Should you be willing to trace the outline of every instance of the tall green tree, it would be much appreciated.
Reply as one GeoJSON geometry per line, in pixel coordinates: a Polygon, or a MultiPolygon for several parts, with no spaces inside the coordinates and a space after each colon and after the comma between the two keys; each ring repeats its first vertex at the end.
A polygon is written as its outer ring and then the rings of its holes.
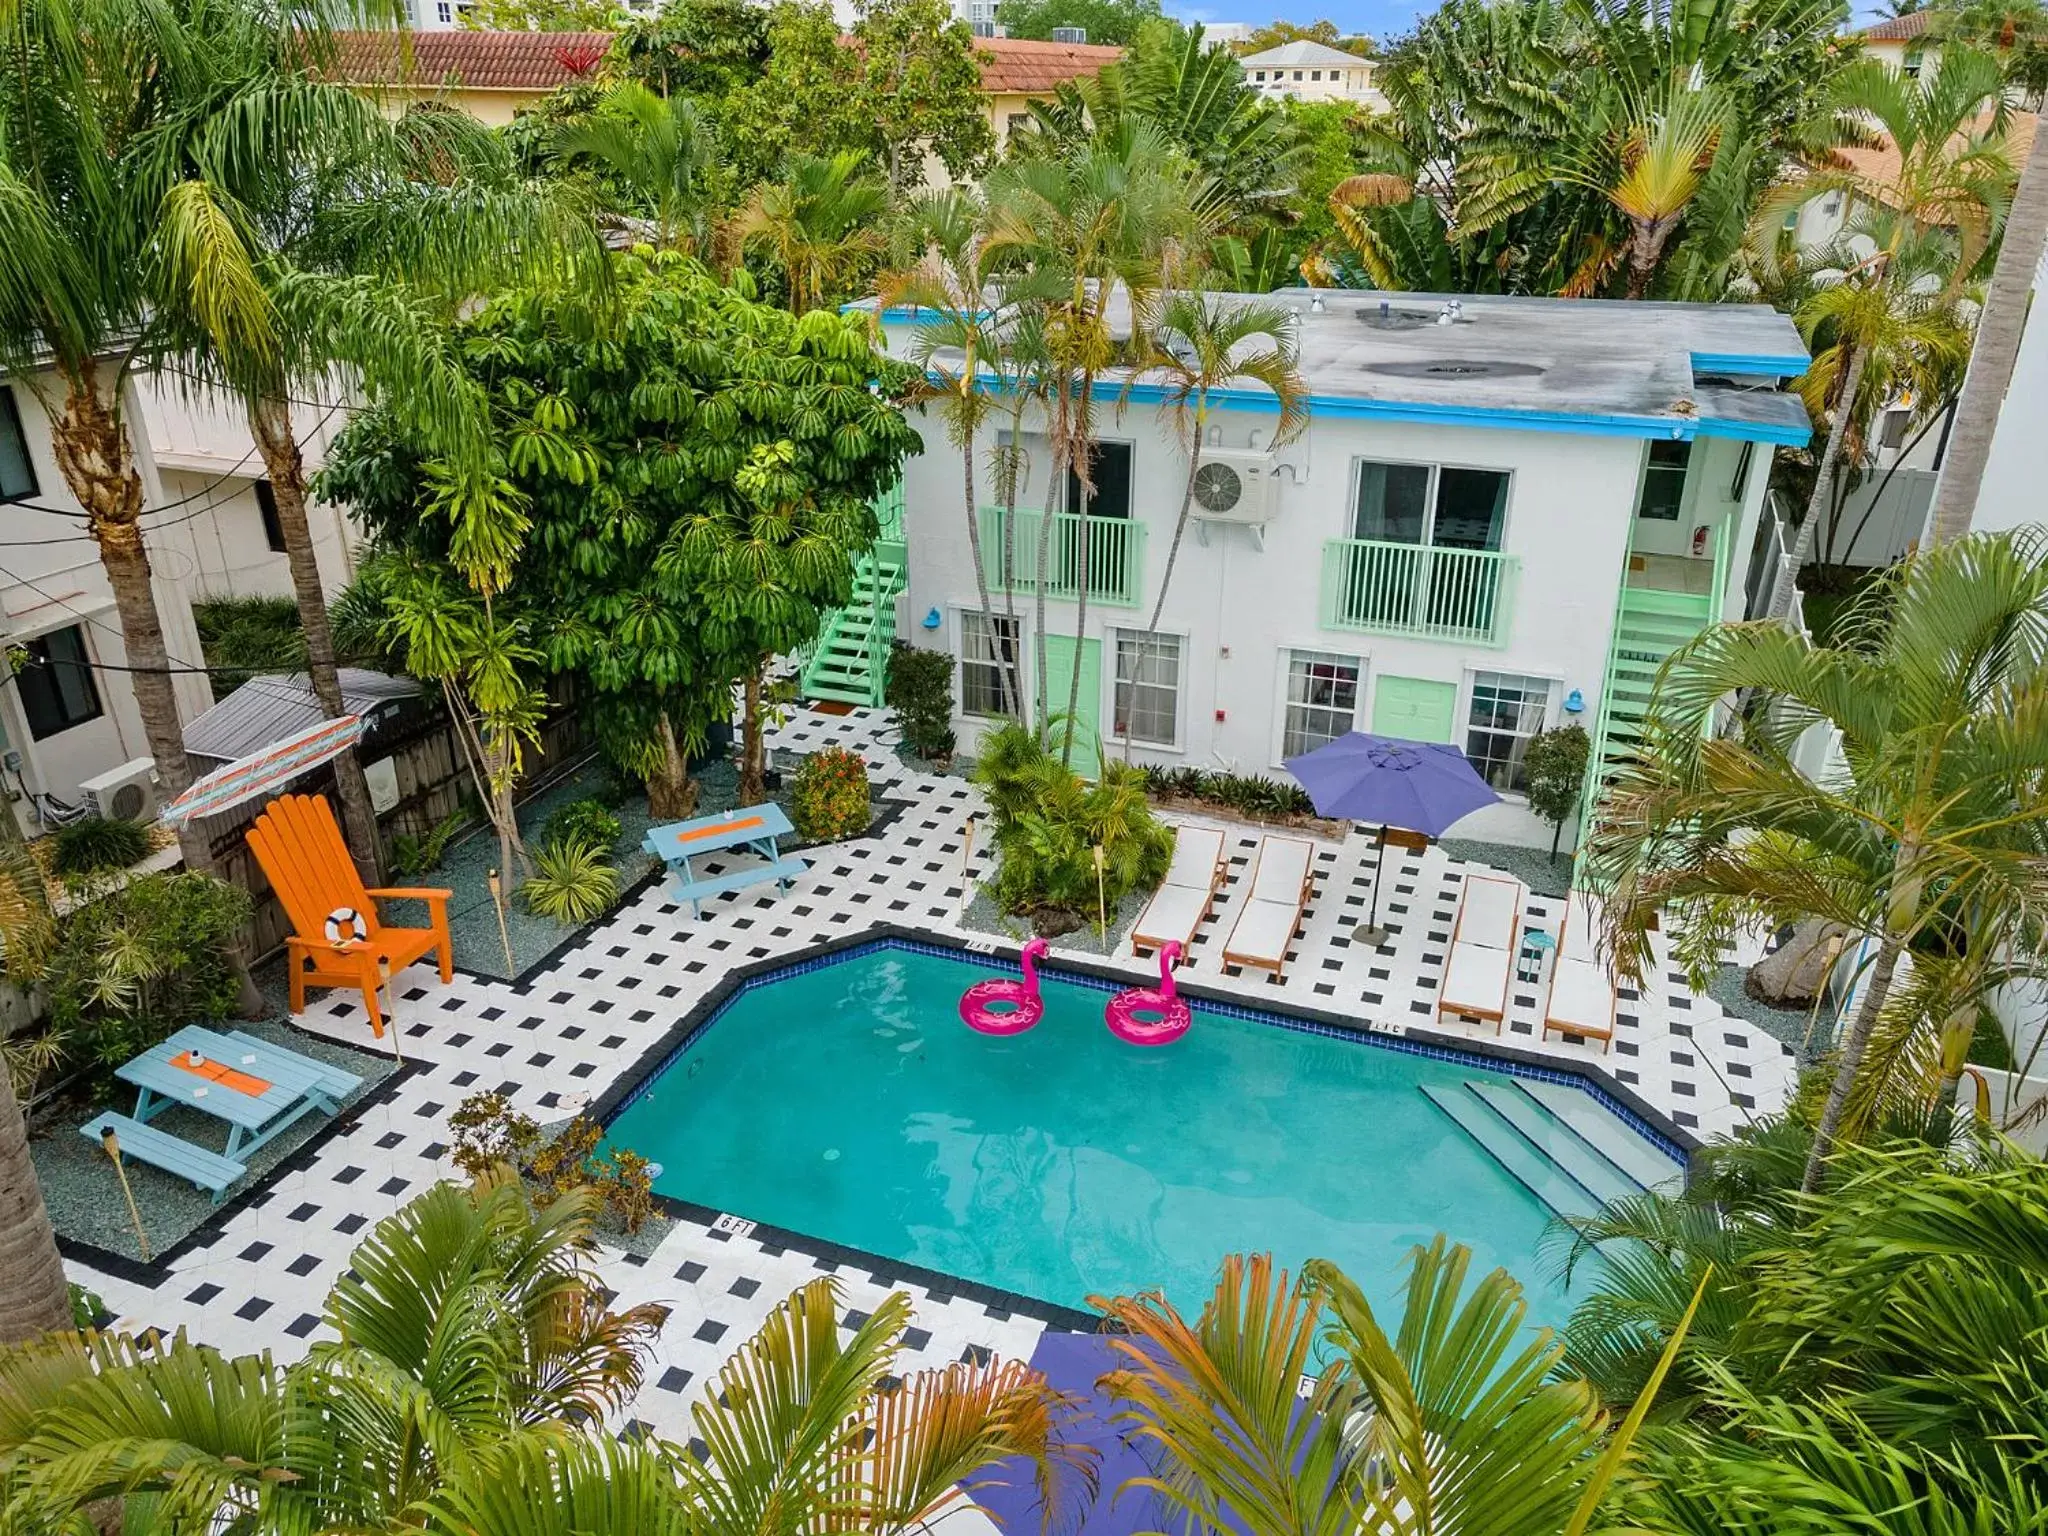
{"type": "Polygon", "coordinates": [[[715,259],[718,255],[720,220],[730,195],[729,178],[713,121],[692,96],[677,94],[663,98],[638,81],[628,79],[611,86],[592,113],[560,124],[556,137],[557,151],[566,157],[587,157],[605,172],[604,185],[616,191],[614,214],[645,222],[632,228],[658,246],[715,259]]]}
{"type": "MultiPolygon", "coordinates": [[[[2048,890],[2048,806],[2034,790],[2048,761],[2048,562],[2033,538],[1976,536],[1925,552],[1899,567],[1881,596],[1885,622],[1854,645],[1819,647],[1775,624],[1716,626],[1672,656],[1657,679],[1643,754],[1610,784],[1589,848],[1590,865],[1607,890],[1608,939],[1621,973],[1638,978],[1655,962],[1647,935],[1660,907],[1670,913],[1674,957],[1702,988],[1731,937],[1745,926],[1831,923],[1867,941],[1873,954],[1831,1068],[1803,1180],[1817,1188],[1858,1086],[1903,958],[2038,949],[2048,890]],[[1793,762],[1796,741],[1816,724],[1839,734],[1846,769],[1814,780],[1793,762]],[[1729,696],[1746,698],[1738,735],[1708,733],[1729,696]]],[[[1888,1035],[1896,1041],[1946,1022],[1921,1018],[1888,1035]]]]}
{"type": "Polygon", "coordinates": [[[619,256],[610,282],[594,296],[541,283],[501,293],[460,324],[455,344],[488,400],[496,481],[488,507],[452,506],[437,492],[419,449],[389,415],[352,428],[332,454],[328,489],[353,506],[386,547],[419,567],[388,599],[416,663],[426,643],[446,650],[433,676],[453,671],[506,693],[503,710],[533,694],[525,679],[542,670],[573,675],[588,688],[602,745],[618,766],[646,780],[656,814],[686,815],[693,792],[686,761],[729,714],[733,688],[747,687],[747,790],[760,793],[759,678],[768,659],[814,640],[826,613],[849,598],[854,564],[878,532],[869,502],[895,481],[917,440],[893,398],[909,390],[908,372],[876,354],[859,319],[820,309],[799,317],[752,299],[674,251],[619,256]],[[468,519],[509,530],[490,604],[460,601],[468,519]]]}
{"type": "Polygon", "coordinates": [[[737,234],[746,248],[768,254],[785,283],[791,312],[800,315],[833,301],[850,297],[872,272],[887,249],[888,237],[883,221],[889,201],[886,186],[864,173],[865,156],[856,150],[828,156],[800,155],[787,162],[782,180],[760,184],[737,220],[737,234]]]}
{"type": "MultiPolygon", "coordinates": [[[[1173,250],[1199,243],[1214,227],[1204,223],[1205,183],[1173,158],[1157,131],[1133,119],[1048,159],[1024,159],[1007,164],[989,181],[989,245],[996,258],[1018,269],[1004,296],[1031,311],[1044,349],[1045,409],[1051,463],[1035,561],[1037,726],[1047,729],[1045,592],[1054,515],[1070,472],[1082,490],[1083,512],[1093,491],[1092,461],[1096,432],[1096,383],[1114,366],[1143,354],[1173,250]],[[1129,338],[1119,338],[1110,307],[1118,297],[1129,303],[1129,338]]],[[[1089,572],[1089,521],[1082,519],[1076,544],[1078,569],[1089,572]]],[[[1076,637],[1085,636],[1088,583],[1084,576],[1077,593],[1076,637]]],[[[1076,666],[1063,714],[1074,716],[1081,669],[1076,666]]],[[[1071,757],[1072,733],[1068,733],[1062,760],[1071,757]]]]}

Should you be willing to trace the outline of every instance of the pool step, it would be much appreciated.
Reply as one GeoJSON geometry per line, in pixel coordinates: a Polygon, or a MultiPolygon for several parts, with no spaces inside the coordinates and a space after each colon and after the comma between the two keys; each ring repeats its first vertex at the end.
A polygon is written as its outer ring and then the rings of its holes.
{"type": "Polygon", "coordinates": [[[1511,1083],[1467,1082],[1466,1088],[1533,1146],[1537,1152],[1564,1171],[1578,1185],[1603,1203],[1643,1192],[1643,1185],[1626,1175],[1559,1117],[1511,1083]]]}
{"type": "Polygon", "coordinates": [[[1597,1211],[1601,1202],[1477,1096],[1470,1083],[1447,1087],[1425,1084],[1419,1090],[1488,1153],[1498,1164],[1553,1212],[1562,1216],[1582,1216],[1597,1211]]]}
{"type": "Polygon", "coordinates": [[[1664,1194],[1678,1194],[1684,1187],[1684,1170],[1624,1123],[1603,1109],[1588,1093],[1562,1084],[1515,1078],[1516,1089],[1536,1101],[1637,1184],[1664,1194]]]}

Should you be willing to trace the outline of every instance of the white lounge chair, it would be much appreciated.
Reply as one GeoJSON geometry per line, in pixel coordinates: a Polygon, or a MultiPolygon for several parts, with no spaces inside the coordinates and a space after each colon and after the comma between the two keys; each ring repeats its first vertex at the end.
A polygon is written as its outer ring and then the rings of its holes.
{"type": "Polygon", "coordinates": [[[1314,846],[1303,839],[1264,836],[1257,853],[1247,900],[1225,944],[1223,957],[1226,964],[1264,968],[1281,975],[1288,948],[1298,931],[1312,891],[1314,846]]]}
{"type": "Polygon", "coordinates": [[[1503,1027],[1508,991],[1519,946],[1523,888],[1518,882],[1491,876],[1471,875],[1464,881],[1437,1007],[1438,1022],[1447,1014],[1494,1022],[1497,1032],[1503,1027]]]}
{"type": "Polygon", "coordinates": [[[1545,1008],[1544,1037],[1553,1030],[1569,1035],[1603,1040],[1603,1050],[1611,1050],[1616,1024],[1617,994],[1610,970],[1597,960],[1599,915],[1595,897],[1577,890],[1570,896],[1545,1008]]]}
{"type": "Polygon", "coordinates": [[[1185,958],[1197,928],[1209,915],[1215,896],[1225,880],[1224,835],[1218,830],[1176,826],[1174,855],[1163,881],[1134,926],[1131,938],[1134,951],[1141,953],[1161,949],[1168,942],[1178,943],[1185,958]]]}

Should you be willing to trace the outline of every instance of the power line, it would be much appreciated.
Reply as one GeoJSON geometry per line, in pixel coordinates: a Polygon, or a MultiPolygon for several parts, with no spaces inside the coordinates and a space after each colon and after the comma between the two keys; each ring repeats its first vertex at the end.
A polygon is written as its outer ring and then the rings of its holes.
{"type": "MultiPolygon", "coordinates": [[[[75,608],[66,600],[55,595],[35,581],[0,568],[0,576],[28,587],[79,621],[121,640],[125,654],[128,638],[119,628],[106,625],[96,618],[75,608]]],[[[173,664],[160,668],[142,668],[109,666],[107,670],[119,670],[128,672],[172,675],[177,673],[210,675],[209,669],[202,665],[197,666],[170,656],[166,647],[166,656],[173,664]]]]}

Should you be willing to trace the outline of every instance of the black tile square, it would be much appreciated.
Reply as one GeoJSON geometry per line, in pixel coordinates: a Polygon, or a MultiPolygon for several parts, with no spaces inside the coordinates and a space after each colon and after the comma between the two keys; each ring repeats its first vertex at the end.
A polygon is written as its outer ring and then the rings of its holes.
{"type": "Polygon", "coordinates": [[[237,1308],[234,1315],[244,1320],[253,1321],[259,1318],[272,1307],[272,1303],[260,1297],[252,1297],[243,1303],[241,1307],[237,1308]]]}
{"type": "Polygon", "coordinates": [[[222,1288],[216,1284],[207,1281],[186,1296],[185,1300],[195,1305],[205,1305],[222,1293],[222,1288]]]}
{"type": "Polygon", "coordinates": [[[727,1324],[708,1319],[699,1325],[693,1336],[697,1340],[709,1343],[717,1343],[728,1330],[727,1324]]]}

